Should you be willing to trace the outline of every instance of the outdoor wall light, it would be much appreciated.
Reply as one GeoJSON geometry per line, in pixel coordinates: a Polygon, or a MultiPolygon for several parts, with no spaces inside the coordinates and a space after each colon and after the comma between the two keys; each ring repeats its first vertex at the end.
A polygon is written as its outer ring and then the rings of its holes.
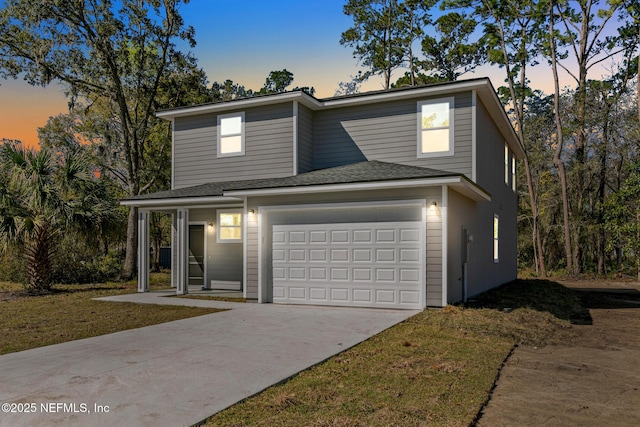
{"type": "Polygon", "coordinates": [[[437,207],[437,203],[436,201],[432,201],[431,206],[435,208],[437,207]]]}
{"type": "Polygon", "coordinates": [[[248,212],[249,212],[249,214],[253,215],[255,214],[255,210],[254,209],[250,209],[248,212]]]}

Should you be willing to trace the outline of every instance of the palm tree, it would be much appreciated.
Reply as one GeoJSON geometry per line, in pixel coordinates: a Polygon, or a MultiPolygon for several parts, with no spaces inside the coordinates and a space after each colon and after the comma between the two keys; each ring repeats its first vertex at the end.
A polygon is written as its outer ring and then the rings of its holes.
{"type": "Polygon", "coordinates": [[[79,150],[57,155],[46,149],[38,150],[24,148],[18,141],[5,141],[0,148],[0,213],[2,217],[0,224],[0,242],[5,250],[10,245],[18,248],[27,262],[27,277],[26,290],[31,293],[48,293],[51,289],[54,254],[61,234],[74,230],[86,230],[101,222],[99,218],[114,211],[109,203],[99,198],[97,191],[99,185],[90,170],[88,158],[79,150]]]}

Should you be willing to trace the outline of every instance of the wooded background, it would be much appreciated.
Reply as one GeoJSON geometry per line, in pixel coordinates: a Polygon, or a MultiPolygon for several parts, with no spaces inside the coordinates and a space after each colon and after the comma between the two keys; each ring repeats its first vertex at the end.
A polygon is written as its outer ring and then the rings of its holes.
{"type": "MultiPolygon", "coordinates": [[[[497,90],[527,155],[518,167],[519,221],[519,268],[543,276],[553,273],[640,277],[640,118],[638,73],[640,37],[640,3],[636,0],[519,1],[489,0],[346,0],[343,12],[352,18],[353,26],[345,28],[339,43],[351,49],[361,71],[336,87],[336,96],[357,93],[363,81],[380,77],[384,88],[415,86],[464,78],[488,63],[502,71],[504,80],[497,90]],[[555,84],[551,94],[530,85],[529,75],[543,73],[555,84]],[[561,85],[559,75],[568,75],[571,83],[561,85]]],[[[63,84],[69,103],[69,112],[51,118],[39,131],[40,149],[27,149],[18,142],[2,139],[0,177],[0,236],[3,246],[0,279],[23,280],[31,290],[46,292],[53,282],[84,282],[133,277],[136,271],[136,210],[118,206],[118,199],[170,188],[171,131],[167,122],[156,119],[156,110],[289,91],[295,76],[287,69],[271,71],[262,88],[248,89],[232,80],[210,83],[195,57],[176,48],[178,43],[195,46],[194,31],[179,13],[187,2],[178,0],[90,0],[79,1],[6,0],[0,10],[0,78],[23,78],[33,85],[63,84]]],[[[150,229],[155,253],[170,240],[169,217],[154,213],[150,229]]],[[[314,88],[298,88],[313,94],[314,88]]]]}

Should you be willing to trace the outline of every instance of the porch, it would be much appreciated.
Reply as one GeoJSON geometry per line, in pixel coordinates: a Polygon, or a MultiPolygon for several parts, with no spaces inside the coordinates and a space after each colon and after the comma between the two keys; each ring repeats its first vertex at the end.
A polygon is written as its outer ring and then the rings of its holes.
{"type": "Polygon", "coordinates": [[[150,240],[150,216],[153,211],[171,216],[171,285],[177,295],[191,294],[233,298],[245,298],[244,292],[243,243],[245,215],[243,203],[214,203],[195,206],[172,208],[168,206],[139,207],[138,215],[138,292],[149,292],[150,240]]]}

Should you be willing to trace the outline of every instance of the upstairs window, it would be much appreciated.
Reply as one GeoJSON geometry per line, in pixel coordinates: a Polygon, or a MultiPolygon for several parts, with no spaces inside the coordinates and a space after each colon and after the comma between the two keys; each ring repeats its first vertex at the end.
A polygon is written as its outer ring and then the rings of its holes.
{"type": "Polygon", "coordinates": [[[507,144],[505,141],[504,150],[504,177],[505,183],[508,187],[509,183],[509,149],[507,144]]]}
{"type": "Polygon", "coordinates": [[[242,210],[217,210],[218,218],[218,224],[217,243],[233,243],[242,241],[242,210]]]}
{"type": "Polygon", "coordinates": [[[418,157],[431,157],[450,156],[454,154],[454,97],[431,100],[418,102],[418,157]]]}
{"type": "Polygon", "coordinates": [[[498,263],[499,261],[499,216],[496,214],[494,214],[493,223],[493,259],[494,263],[498,263]]]}
{"type": "Polygon", "coordinates": [[[515,193],[517,191],[516,178],[516,159],[515,155],[512,155],[511,171],[512,177],[512,189],[515,193]]]}
{"type": "Polygon", "coordinates": [[[244,113],[232,113],[234,114],[219,115],[217,121],[218,128],[217,157],[240,156],[245,154],[245,120],[244,113]]]}

